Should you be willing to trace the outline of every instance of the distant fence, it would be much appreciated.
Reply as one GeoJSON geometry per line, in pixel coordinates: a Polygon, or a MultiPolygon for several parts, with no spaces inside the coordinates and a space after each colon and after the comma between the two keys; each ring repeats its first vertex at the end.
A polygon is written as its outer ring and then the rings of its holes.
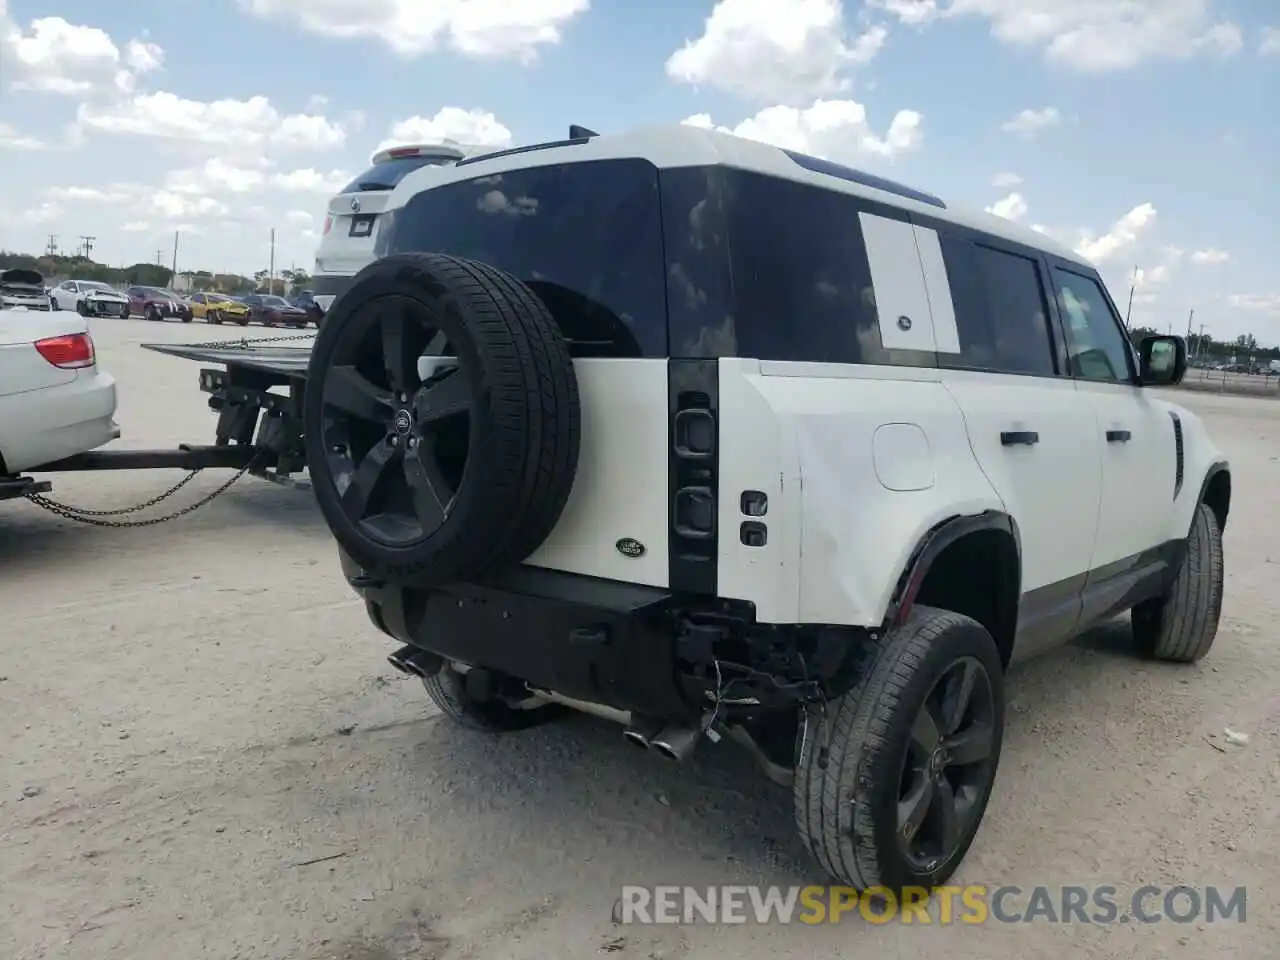
{"type": "Polygon", "coordinates": [[[1263,396],[1280,398],[1280,375],[1270,368],[1269,361],[1259,361],[1235,363],[1228,357],[1216,362],[1211,358],[1195,360],[1198,365],[1189,368],[1180,386],[1184,389],[1206,392],[1214,392],[1247,396],[1263,396]]]}

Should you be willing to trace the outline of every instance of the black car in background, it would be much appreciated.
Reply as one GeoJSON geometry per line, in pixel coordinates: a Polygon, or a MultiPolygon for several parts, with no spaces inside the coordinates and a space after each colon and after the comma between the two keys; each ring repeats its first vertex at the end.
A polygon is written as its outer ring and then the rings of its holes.
{"type": "Polygon", "coordinates": [[[265,326],[287,325],[300,328],[306,326],[310,319],[306,311],[290,303],[282,297],[268,294],[254,294],[242,298],[244,303],[250,307],[249,322],[258,322],[265,326]]]}

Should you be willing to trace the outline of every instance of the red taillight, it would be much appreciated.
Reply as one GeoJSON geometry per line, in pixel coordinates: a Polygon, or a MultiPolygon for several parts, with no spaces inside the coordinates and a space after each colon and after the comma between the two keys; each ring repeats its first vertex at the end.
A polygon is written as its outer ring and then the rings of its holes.
{"type": "Polygon", "coordinates": [[[330,230],[332,225],[332,216],[326,216],[324,221],[323,228],[323,234],[327,234],[330,230]]]}
{"type": "Polygon", "coordinates": [[[57,367],[65,369],[73,369],[93,366],[97,360],[92,337],[86,333],[81,333],[42,339],[34,342],[34,347],[46,361],[57,367]]]}
{"type": "Polygon", "coordinates": [[[409,147],[405,148],[394,148],[388,151],[388,159],[399,159],[417,156],[421,153],[420,149],[416,147],[409,147]]]}

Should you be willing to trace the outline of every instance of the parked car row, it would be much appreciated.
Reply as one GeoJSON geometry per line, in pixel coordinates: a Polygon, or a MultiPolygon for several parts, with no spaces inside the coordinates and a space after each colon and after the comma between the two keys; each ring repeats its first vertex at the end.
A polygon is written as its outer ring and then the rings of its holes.
{"type": "Polygon", "coordinates": [[[13,270],[0,273],[0,293],[6,306],[24,306],[29,309],[74,311],[84,316],[140,317],[152,321],[175,319],[183,323],[198,319],[215,324],[230,322],[243,326],[253,323],[300,328],[312,323],[318,326],[322,311],[309,290],[289,299],[269,294],[229,295],[207,291],[184,295],[167,288],[139,285],[130,286],[120,291],[101,281],[67,280],[51,288],[45,287],[41,276],[34,271],[13,270]]]}

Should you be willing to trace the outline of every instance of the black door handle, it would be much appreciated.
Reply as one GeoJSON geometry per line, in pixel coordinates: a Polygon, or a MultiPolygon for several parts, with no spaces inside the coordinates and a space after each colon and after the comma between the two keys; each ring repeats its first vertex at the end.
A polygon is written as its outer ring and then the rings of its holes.
{"type": "Polygon", "coordinates": [[[1108,443],[1117,442],[1121,443],[1128,442],[1131,438],[1131,432],[1127,430],[1108,430],[1106,433],[1106,439],[1108,443]]]}
{"type": "Polygon", "coordinates": [[[1039,436],[1037,432],[1031,431],[1003,431],[1000,435],[1002,445],[1008,446],[1015,445],[1033,445],[1039,442],[1039,436]]]}

